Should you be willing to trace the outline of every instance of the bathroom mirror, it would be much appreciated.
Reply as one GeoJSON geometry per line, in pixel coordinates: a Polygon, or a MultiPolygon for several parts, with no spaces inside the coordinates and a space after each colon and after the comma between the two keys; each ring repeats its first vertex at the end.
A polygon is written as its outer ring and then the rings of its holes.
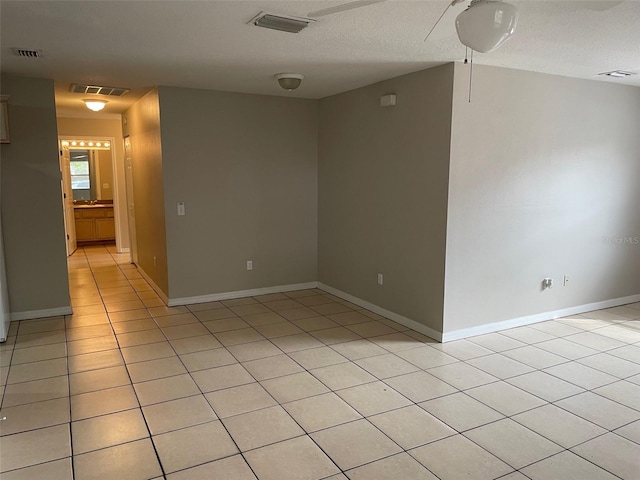
{"type": "Polygon", "coordinates": [[[103,201],[113,201],[113,173],[111,153],[111,149],[83,148],[76,148],[72,147],[69,149],[70,157],[70,162],[71,184],[74,202],[103,201]]]}

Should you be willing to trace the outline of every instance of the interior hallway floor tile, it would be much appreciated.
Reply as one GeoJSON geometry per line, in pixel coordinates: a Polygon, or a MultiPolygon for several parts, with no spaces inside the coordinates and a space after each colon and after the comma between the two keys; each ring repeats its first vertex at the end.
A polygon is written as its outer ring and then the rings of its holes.
{"type": "Polygon", "coordinates": [[[12,322],[7,342],[0,345],[0,418],[0,471],[3,480],[83,480],[87,479],[180,480],[215,478],[238,480],[424,480],[474,480],[635,479],[640,467],[640,303],[613,308],[441,344],[391,320],[316,288],[188,305],[168,307],[128,259],[109,245],[80,248],[68,261],[72,315],[12,322]]]}

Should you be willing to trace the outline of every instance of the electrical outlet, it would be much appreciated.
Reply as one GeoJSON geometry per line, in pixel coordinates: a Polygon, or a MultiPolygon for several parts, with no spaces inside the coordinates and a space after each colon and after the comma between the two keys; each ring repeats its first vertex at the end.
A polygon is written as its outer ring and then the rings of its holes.
{"type": "Polygon", "coordinates": [[[565,287],[569,285],[569,275],[564,275],[563,282],[563,286],[565,286],[565,287]]]}
{"type": "Polygon", "coordinates": [[[383,274],[379,273],[377,276],[377,281],[378,285],[383,285],[383,274]]]}
{"type": "Polygon", "coordinates": [[[246,262],[246,266],[248,272],[249,271],[253,270],[253,262],[250,260],[246,262]]]}
{"type": "Polygon", "coordinates": [[[547,289],[551,289],[553,286],[553,279],[551,278],[544,278],[542,282],[542,286],[543,290],[547,289]]]}
{"type": "Polygon", "coordinates": [[[186,213],[185,207],[185,203],[183,202],[178,202],[177,205],[177,212],[178,216],[184,216],[186,213]]]}

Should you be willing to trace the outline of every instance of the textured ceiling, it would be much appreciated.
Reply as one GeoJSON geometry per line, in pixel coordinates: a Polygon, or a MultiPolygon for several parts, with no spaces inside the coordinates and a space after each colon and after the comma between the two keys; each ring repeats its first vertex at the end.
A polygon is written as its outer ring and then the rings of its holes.
{"type": "MultiPolygon", "coordinates": [[[[305,17],[309,12],[351,1],[251,1],[237,0],[215,1],[1,1],[0,6],[1,71],[55,79],[59,113],[82,111],[81,95],[67,93],[70,82],[127,87],[134,91],[117,101],[111,97],[105,113],[119,113],[154,84],[274,95],[319,98],[446,62],[463,60],[465,50],[458,42],[453,24],[456,15],[466,7],[462,4],[452,8],[427,42],[423,42],[425,34],[446,7],[448,1],[412,0],[392,0],[323,17],[299,34],[284,33],[250,26],[246,23],[261,11],[305,17]],[[278,72],[298,72],[306,76],[302,86],[292,94],[281,90],[273,78],[278,72]],[[11,52],[12,47],[42,49],[45,55],[38,59],[16,57],[11,52]]],[[[593,79],[601,72],[619,69],[634,71],[639,75],[615,82],[640,86],[640,0],[614,1],[591,0],[557,1],[508,0],[520,9],[519,27],[513,38],[496,52],[475,55],[476,63],[593,79]]]]}

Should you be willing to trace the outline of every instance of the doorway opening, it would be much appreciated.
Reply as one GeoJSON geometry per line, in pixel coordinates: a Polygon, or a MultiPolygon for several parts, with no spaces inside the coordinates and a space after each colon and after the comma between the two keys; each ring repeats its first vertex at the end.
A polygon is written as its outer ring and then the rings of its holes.
{"type": "Polygon", "coordinates": [[[67,253],[70,257],[78,246],[97,244],[115,244],[117,252],[124,253],[129,251],[128,245],[123,245],[123,235],[128,229],[128,219],[121,216],[118,207],[123,199],[119,198],[116,149],[114,147],[115,138],[109,137],[59,136],[60,168],[62,173],[61,184],[67,253]]]}

